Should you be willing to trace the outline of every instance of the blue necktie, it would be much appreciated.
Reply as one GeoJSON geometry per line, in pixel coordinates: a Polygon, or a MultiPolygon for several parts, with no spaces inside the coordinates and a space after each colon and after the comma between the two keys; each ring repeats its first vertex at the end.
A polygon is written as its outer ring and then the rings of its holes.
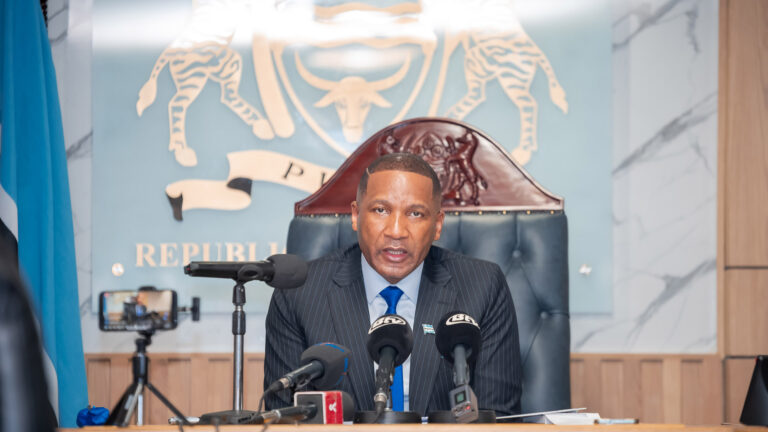
{"type": "MultiPolygon", "coordinates": [[[[392,409],[395,411],[403,411],[404,407],[404,390],[402,366],[398,366],[395,370],[393,381],[391,388],[392,404],[392,409]]],[[[381,291],[380,294],[385,300],[388,307],[386,313],[389,314],[395,314],[397,303],[403,294],[402,290],[395,286],[389,286],[381,291]]]]}

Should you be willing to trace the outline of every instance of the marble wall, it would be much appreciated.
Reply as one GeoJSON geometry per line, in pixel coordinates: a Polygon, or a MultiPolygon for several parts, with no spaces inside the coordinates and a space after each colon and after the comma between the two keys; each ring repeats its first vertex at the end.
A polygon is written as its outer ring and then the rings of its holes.
{"type": "Polygon", "coordinates": [[[614,83],[613,256],[613,313],[609,316],[574,316],[572,320],[572,350],[579,352],[680,352],[703,353],[716,351],[716,251],[718,8],[717,0],[634,0],[614,2],[613,76],[614,83]]]}
{"type": "MultiPolygon", "coordinates": [[[[614,0],[613,81],[614,92],[613,245],[613,313],[604,315],[576,315],[572,317],[572,349],[576,352],[682,352],[703,353],[716,351],[716,227],[718,0],[614,0]]],[[[58,80],[70,172],[83,336],[86,352],[133,351],[133,333],[100,333],[97,317],[91,310],[91,173],[92,151],[91,98],[91,0],[49,0],[49,31],[58,80]]],[[[156,335],[152,351],[224,352],[231,351],[230,324],[230,314],[206,314],[198,324],[183,320],[176,331],[156,335]]],[[[247,352],[263,351],[263,315],[248,314],[247,352]]]]}

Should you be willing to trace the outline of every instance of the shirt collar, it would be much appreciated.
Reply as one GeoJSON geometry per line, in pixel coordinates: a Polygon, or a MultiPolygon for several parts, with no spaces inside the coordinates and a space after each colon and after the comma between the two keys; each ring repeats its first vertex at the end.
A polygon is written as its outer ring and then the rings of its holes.
{"type": "MultiPolygon", "coordinates": [[[[376,272],[368,263],[363,254],[361,254],[361,262],[363,278],[366,293],[366,297],[369,304],[378,296],[380,291],[393,284],[389,283],[385,278],[376,272]]],[[[409,274],[395,285],[404,292],[404,296],[415,304],[417,300],[420,283],[424,262],[423,262],[409,274]]]]}

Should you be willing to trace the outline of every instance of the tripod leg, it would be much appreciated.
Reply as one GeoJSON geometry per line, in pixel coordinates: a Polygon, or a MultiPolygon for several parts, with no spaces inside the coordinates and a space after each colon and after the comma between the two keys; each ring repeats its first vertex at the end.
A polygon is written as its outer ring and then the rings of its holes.
{"type": "Polygon", "coordinates": [[[105,424],[110,425],[117,425],[116,421],[118,414],[122,410],[126,400],[129,396],[129,395],[133,393],[132,388],[135,383],[130,385],[124,392],[121,397],[110,412],[110,414],[105,424]]]}
{"type": "Polygon", "coordinates": [[[136,409],[135,408],[136,416],[136,426],[143,426],[144,424],[144,396],[143,392],[137,396],[136,409]]]}
{"type": "Polygon", "coordinates": [[[144,384],[140,382],[136,384],[134,392],[127,402],[127,408],[125,416],[120,423],[117,424],[121,427],[127,427],[133,415],[136,410],[137,405],[140,398],[139,397],[143,392],[144,388],[144,384]]]}
{"type": "Polygon", "coordinates": [[[152,382],[147,382],[146,385],[155,396],[168,408],[181,420],[182,424],[187,425],[191,425],[187,420],[186,416],[183,415],[159,390],[150,383],[152,382]]]}
{"type": "Polygon", "coordinates": [[[143,390],[143,384],[139,382],[135,382],[130,384],[123,394],[110,415],[107,421],[107,424],[124,427],[128,425],[136,407],[138,396],[143,390]]]}

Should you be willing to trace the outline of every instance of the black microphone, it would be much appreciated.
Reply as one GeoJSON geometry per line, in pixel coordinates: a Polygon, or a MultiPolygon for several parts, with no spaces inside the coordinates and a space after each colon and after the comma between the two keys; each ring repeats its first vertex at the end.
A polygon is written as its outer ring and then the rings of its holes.
{"type": "Polygon", "coordinates": [[[449,362],[453,363],[455,388],[449,394],[453,414],[457,422],[471,422],[476,420],[479,416],[476,397],[469,384],[470,376],[470,364],[474,364],[480,351],[481,345],[481,331],[477,322],[470,316],[462,312],[455,311],[447,314],[442,318],[436,330],[435,340],[438,350],[449,362]]]}
{"type": "Polygon", "coordinates": [[[312,380],[317,389],[331,389],[338,386],[349,368],[349,362],[350,350],[341,345],[333,343],[321,343],[312,346],[303,352],[300,361],[301,367],[286,374],[271,384],[265,391],[264,395],[288,388],[294,389],[303,387],[312,380]]]}
{"type": "Polygon", "coordinates": [[[243,282],[255,280],[260,280],[275,288],[284,289],[296,288],[304,284],[307,276],[307,267],[306,262],[296,255],[288,254],[275,254],[263,261],[249,262],[217,261],[193,261],[184,267],[185,274],[196,277],[225,278],[243,282]]]}
{"type": "Polygon", "coordinates": [[[372,360],[379,364],[376,374],[376,392],[374,396],[374,402],[377,414],[383,412],[387,405],[389,388],[392,384],[394,369],[405,362],[411,353],[413,345],[413,334],[410,326],[404,318],[395,314],[388,314],[382,316],[373,322],[368,332],[367,350],[372,360]]]}

